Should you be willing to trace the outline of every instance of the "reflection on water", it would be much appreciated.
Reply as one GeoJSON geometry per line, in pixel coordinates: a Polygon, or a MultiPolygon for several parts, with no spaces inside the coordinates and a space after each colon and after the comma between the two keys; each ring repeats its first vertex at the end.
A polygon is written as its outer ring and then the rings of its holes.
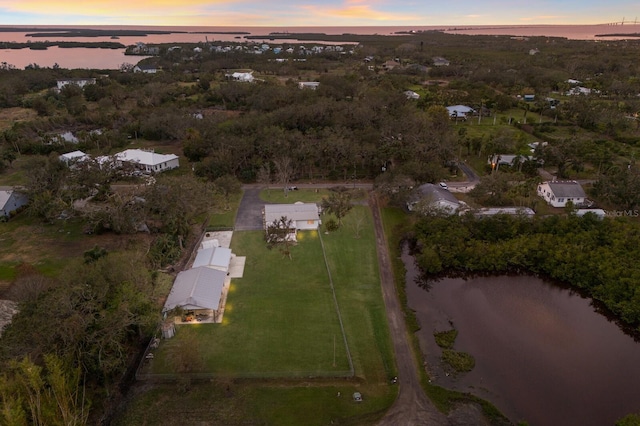
{"type": "MultiPolygon", "coordinates": [[[[467,26],[460,28],[445,26],[392,26],[332,27],[217,27],[99,26],[85,26],[89,28],[106,30],[113,29],[177,31],[175,33],[128,36],[121,36],[115,41],[108,36],[96,37],[61,37],[53,35],[39,38],[27,37],[28,32],[0,32],[0,42],[68,41],[85,42],[118,42],[126,46],[142,42],[150,44],[185,43],[206,43],[247,42],[244,33],[266,37],[249,42],[277,44],[291,43],[336,44],[352,44],[343,42],[299,41],[294,39],[284,40],[270,40],[269,33],[364,34],[395,35],[402,32],[438,30],[453,33],[472,35],[499,35],[560,37],[583,40],[609,40],[626,38],[622,36],[598,38],[597,34],[623,33],[628,34],[640,33],[640,25],[629,24],[614,26],[600,25],[539,25],[517,26],[467,26]]],[[[124,50],[74,48],[70,49],[49,48],[48,50],[0,50],[0,62],[5,62],[21,69],[27,65],[35,63],[43,67],[51,67],[56,63],[63,68],[117,69],[123,62],[136,63],[143,57],[124,57],[124,50]]],[[[56,28],[82,28],[82,26],[56,26],[56,28]]]]}
{"type": "Polygon", "coordinates": [[[432,379],[443,386],[473,393],[491,401],[513,421],[525,420],[534,425],[610,425],[627,414],[640,411],[640,397],[638,393],[640,378],[640,345],[595,310],[587,299],[532,276],[481,277],[470,279],[444,279],[425,289],[416,282],[418,273],[406,249],[403,257],[407,270],[407,292],[409,307],[415,311],[422,328],[418,333],[432,379]],[[451,323],[459,332],[454,349],[472,354],[477,362],[474,370],[456,378],[446,376],[439,365],[440,350],[435,343],[432,332],[450,329],[451,323]]]}

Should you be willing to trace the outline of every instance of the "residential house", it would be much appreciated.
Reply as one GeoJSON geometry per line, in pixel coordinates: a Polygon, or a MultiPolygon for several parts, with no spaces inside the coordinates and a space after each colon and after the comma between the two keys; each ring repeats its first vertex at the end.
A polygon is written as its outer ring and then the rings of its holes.
{"type": "Polygon", "coordinates": [[[179,157],[173,154],[159,154],[152,151],[148,151],[137,149],[129,149],[116,154],[115,155],[116,165],[120,166],[124,163],[129,163],[133,164],[138,168],[146,172],[162,172],[179,167],[179,157]]]}
{"type": "Polygon", "coordinates": [[[186,311],[193,311],[194,315],[203,314],[206,316],[215,318],[220,313],[223,297],[223,289],[228,278],[226,272],[202,266],[179,272],[175,280],[171,290],[164,305],[163,312],[166,313],[178,307],[186,311]]]}
{"type": "Polygon", "coordinates": [[[407,207],[409,211],[414,211],[422,213],[428,213],[432,212],[448,214],[454,214],[460,207],[461,203],[457,198],[446,189],[438,185],[428,183],[420,186],[416,189],[410,197],[407,203],[407,207]]]}
{"type": "Polygon", "coordinates": [[[23,206],[27,204],[28,200],[27,196],[15,190],[11,187],[0,187],[0,219],[4,220],[8,219],[11,215],[23,206]]]}
{"type": "Polygon", "coordinates": [[[155,74],[158,72],[158,68],[154,65],[148,64],[137,64],[133,69],[134,73],[138,73],[155,74]]]}
{"type": "Polygon", "coordinates": [[[314,203],[307,203],[297,202],[293,204],[266,204],[263,210],[263,224],[265,230],[283,217],[292,220],[292,237],[295,241],[295,236],[298,230],[314,230],[318,229],[321,223],[320,219],[318,206],[314,203]]]}
{"type": "Polygon", "coordinates": [[[78,150],[60,155],[59,159],[63,162],[68,166],[81,162],[86,161],[92,159],[89,155],[81,151],[78,150]]]}
{"type": "Polygon", "coordinates": [[[320,83],[315,81],[308,81],[304,82],[300,82],[298,83],[298,87],[301,89],[306,89],[315,90],[319,87],[320,83]]]}
{"type": "Polygon", "coordinates": [[[93,78],[69,78],[67,79],[63,79],[57,80],[57,89],[59,90],[68,85],[72,84],[77,86],[83,89],[86,85],[95,84],[97,79],[93,78]]]}
{"type": "Polygon", "coordinates": [[[456,120],[460,119],[462,120],[466,120],[468,116],[475,114],[477,112],[473,108],[463,105],[455,105],[451,106],[447,106],[446,108],[449,114],[450,118],[456,120]]]}
{"type": "Polygon", "coordinates": [[[434,67],[435,66],[439,66],[437,67],[444,66],[448,66],[450,65],[450,61],[442,57],[433,57],[432,59],[434,67]]]}
{"type": "Polygon", "coordinates": [[[414,91],[408,90],[404,92],[404,96],[405,95],[407,99],[411,99],[416,100],[420,98],[420,95],[414,91]]]}
{"type": "Polygon", "coordinates": [[[575,86],[570,89],[565,93],[567,96],[588,95],[589,95],[593,93],[599,93],[598,91],[588,88],[580,86],[575,86]]]}
{"type": "Polygon", "coordinates": [[[391,60],[390,60],[388,61],[387,61],[382,64],[382,68],[387,71],[390,71],[401,65],[399,62],[391,60]]]}
{"type": "Polygon", "coordinates": [[[488,157],[487,164],[491,165],[493,169],[497,169],[501,166],[507,166],[512,167],[524,163],[524,162],[533,160],[533,158],[529,156],[508,154],[495,154],[488,157]]]}
{"type": "Polygon", "coordinates": [[[537,188],[537,194],[545,200],[549,204],[554,207],[565,207],[570,200],[575,206],[585,205],[586,201],[586,195],[583,189],[579,183],[575,181],[547,181],[539,184],[537,188]]]}
{"type": "Polygon", "coordinates": [[[255,78],[252,73],[254,72],[233,72],[235,73],[225,75],[229,78],[235,81],[244,82],[250,82],[248,83],[254,82],[255,78]]]}

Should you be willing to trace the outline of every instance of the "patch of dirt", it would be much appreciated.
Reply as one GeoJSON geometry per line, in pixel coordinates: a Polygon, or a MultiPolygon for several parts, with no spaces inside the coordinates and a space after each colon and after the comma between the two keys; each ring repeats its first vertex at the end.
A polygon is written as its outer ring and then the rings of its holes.
{"type": "Polygon", "coordinates": [[[17,307],[17,303],[9,300],[0,300],[0,334],[1,336],[4,326],[10,323],[12,318],[18,311],[17,307]]]}
{"type": "Polygon", "coordinates": [[[32,120],[36,118],[37,114],[34,110],[25,108],[17,107],[12,108],[6,108],[0,109],[0,130],[8,129],[16,122],[32,120]]]}

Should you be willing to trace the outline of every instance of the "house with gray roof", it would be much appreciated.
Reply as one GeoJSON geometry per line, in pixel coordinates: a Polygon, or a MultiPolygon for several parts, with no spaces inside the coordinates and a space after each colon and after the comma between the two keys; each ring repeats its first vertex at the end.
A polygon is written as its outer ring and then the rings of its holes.
{"type": "Polygon", "coordinates": [[[293,204],[268,204],[264,206],[263,213],[263,222],[265,231],[284,216],[292,221],[292,238],[295,242],[295,235],[298,230],[317,230],[321,223],[318,205],[314,203],[307,203],[297,202],[293,204]]]}
{"type": "Polygon", "coordinates": [[[447,190],[438,185],[428,183],[420,186],[413,191],[407,203],[407,207],[409,211],[414,211],[422,213],[435,213],[454,214],[460,206],[460,201],[452,194],[447,190]]]}
{"type": "Polygon", "coordinates": [[[223,290],[227,276],[226,272],[202,266],[179,272],[171,290],[164,305],[163,312],[167,312],[177,307],[179,307],[186,311],[203,311],[208,317],[210,313],[214,317],[217,315],[221,307],[222,296],[223,290]]]}
{"type": "Polygon", "coordinates": [[[5,220],[9,218],[13,213],[28,203],[28,199],[26,195],[16,191],[10,187],[0,187],[0,220],[5,220]]]}
{"type": "Polygon", "coordinates": [[[579,183],[575,181],[547,181],[539,184],[537,188],[537,194],[545,200],[549,204],[554,207],[565,207],[570,200],[573,204],[573,205],[578,206],[586,204],[586,193],[579,183]]]}

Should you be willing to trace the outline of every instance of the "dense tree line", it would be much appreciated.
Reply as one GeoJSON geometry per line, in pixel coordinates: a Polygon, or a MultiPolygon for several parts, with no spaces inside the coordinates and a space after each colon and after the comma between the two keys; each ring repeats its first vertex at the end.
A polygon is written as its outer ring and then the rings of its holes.
{"type": "Polygon", "coordinates": [[[445,217],[429,217],[421,219],[414,228],[413,240],[417,249],[417,263],[426,274],[523,273],[539,274],[571,285],[604,304],[611,312],[625,323],[640,330],[640,268],[636,260],[640,254],[640,233],[636,223],[624,218],[602,220],[591,214],[581,217],[570,215],[566,217],[554,216],[531,219],[502,215],[478,219],[470,214],[465,216],[445,217]]]}
{"type": "Polygon", "coordinates": [[[90,404],[100,407],[107,402],[110,393],[131,361],[130,357],[155,329],[159,320],[156,291],[156,276],[140,266],[144,261],[130,254],[103,253],[98,256],[87,256],[84,263],[73,261],[57,279],[48,279],[36,274],[24,274],[12,290],[13,298],[20,301],[20,311],[4,331],[0,343],[0,423],[15,425],[78,425],[87,424],[90,404]]]}

